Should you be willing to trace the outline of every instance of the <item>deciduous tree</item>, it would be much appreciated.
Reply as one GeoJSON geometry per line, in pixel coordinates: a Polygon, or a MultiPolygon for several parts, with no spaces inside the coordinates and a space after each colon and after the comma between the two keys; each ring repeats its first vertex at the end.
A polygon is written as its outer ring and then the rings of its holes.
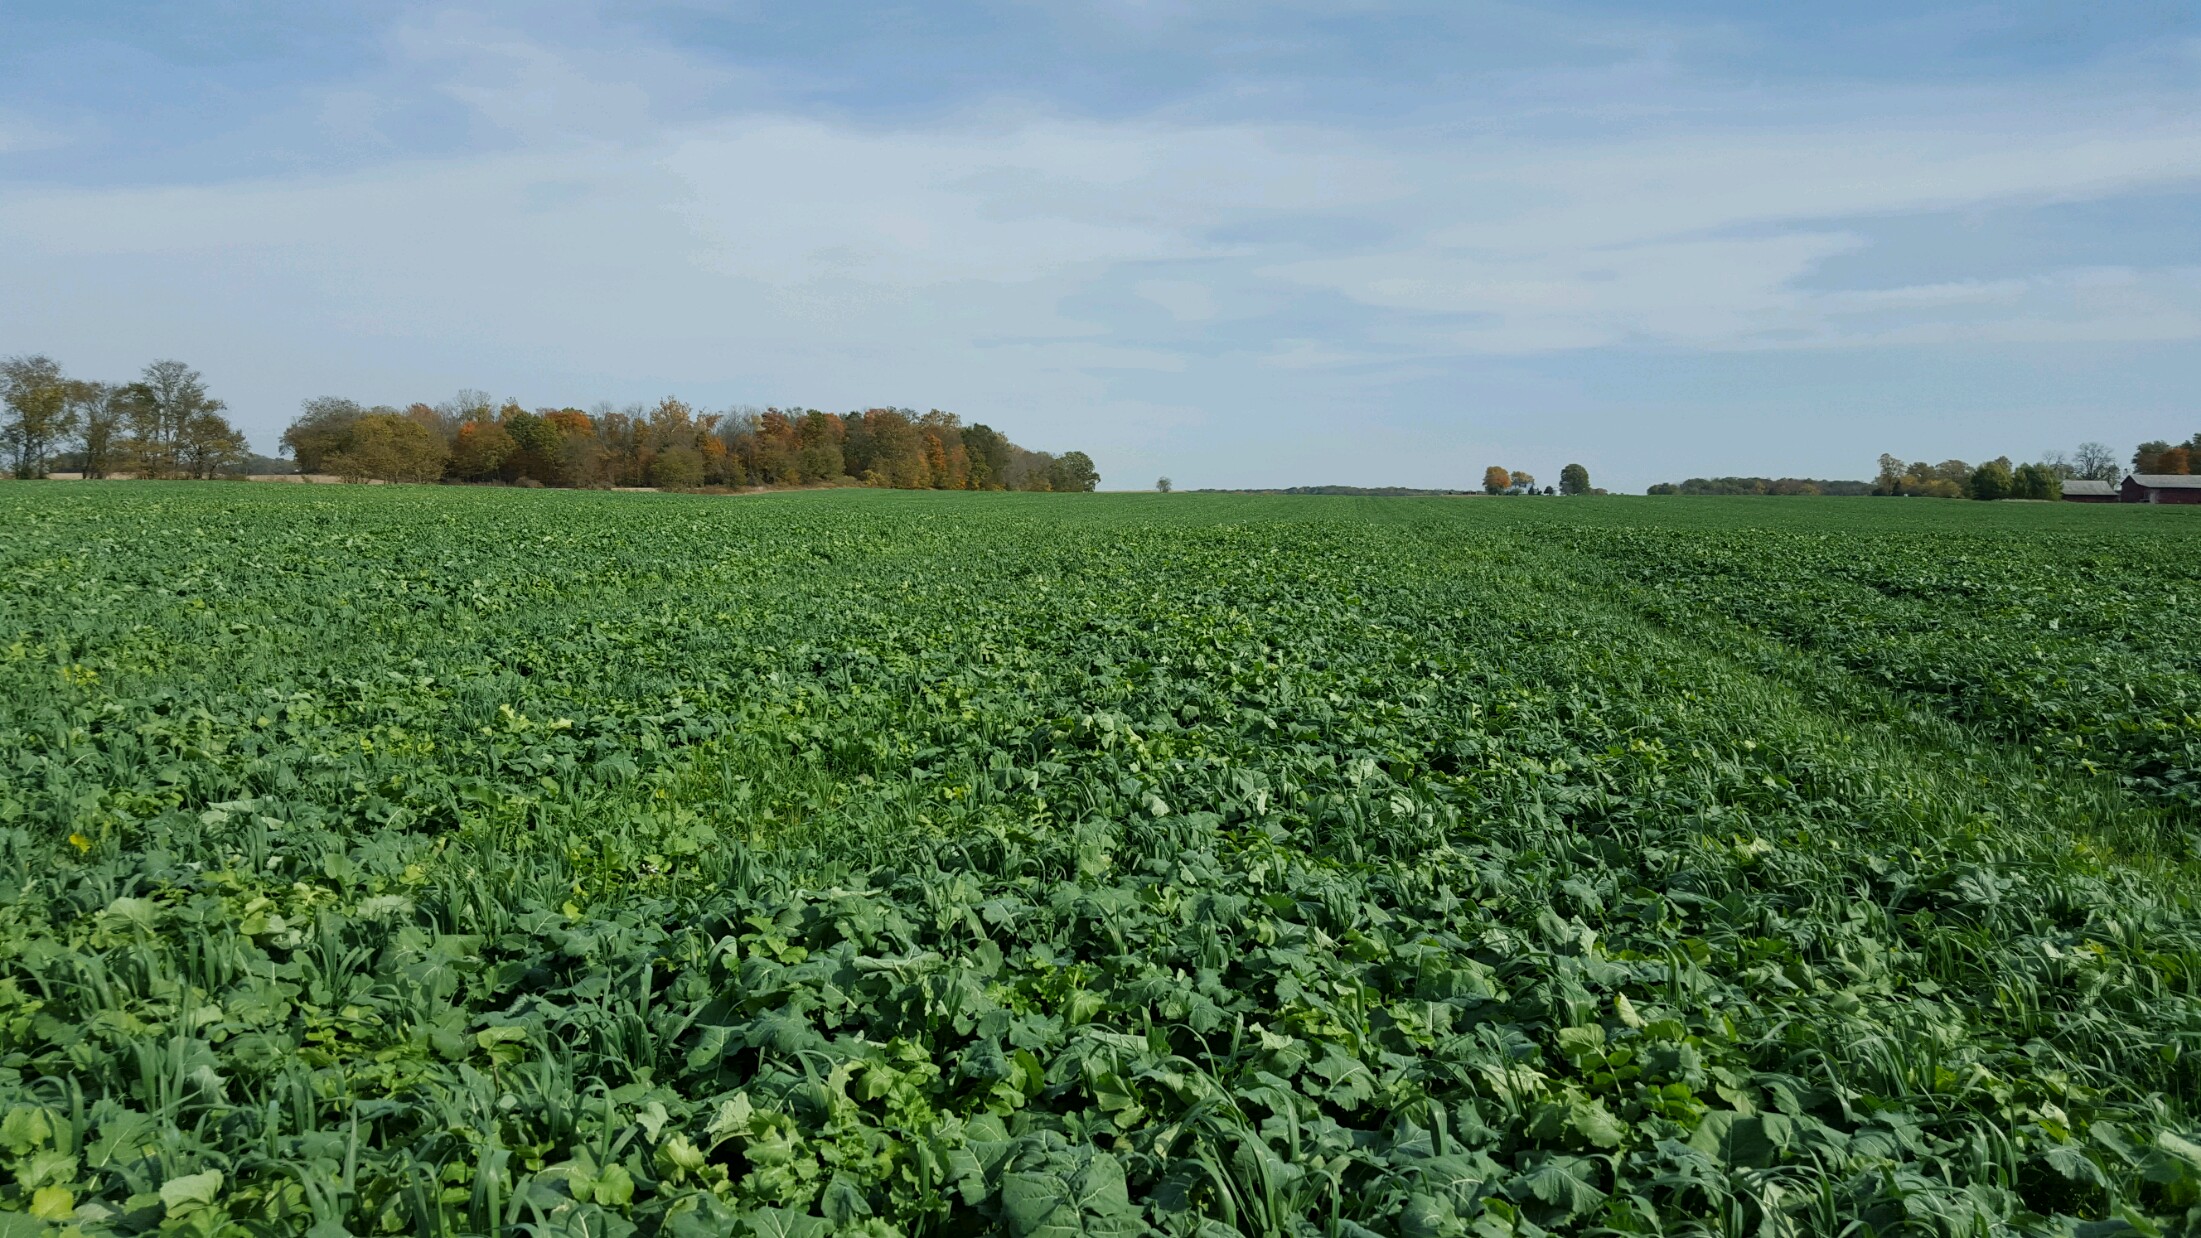
{"type": "MultiPolygon", "coordinates": [[[[2177,448],[2174,444],[2161,440],[2153,440],[2139,445],[2132,458],[2133,472],[2147,474],[2156,474],[2172,472],[2185,472],[2186,468],[2174,469],[2170,466],[2179,462],[2170,457],[2177,448]]],[[[2184,458],[2190,469],[2190,456],[2184,458]]]]}
{"type": "Polygon", "coordinates": [[[844,447],[847,435],[843,418],[830,414],[813,411],[806,414],[795,428],[795,467],[797,479],[807,483],[834,481],[844,476],[846,469],[844,447]]]}
{"type": "Polygon", "coordinates": [[[1587,468],[1578,463],[1570,463],[1563,467],[1560,477],[1559,488],[1562,495],[1583,495],[1589,493],[1592,488],[1587,468]]]}
{"type": "Polygon", "coordinates": [[[2061,497],[2064,482],[2052,465],[2045,463],[2029,463],[2016,469],[2013,475],[2010,496],[2015,499],[2054,500],[2061,497]]]}
{"type": "Polygon", "coordinates": [[[377,480],[387,482],[427,483],[441,480],[449,452],[439,437],[427,427],[401,414],[378,412],[361,415],[353,423],[340,449],[324,457],[324,468],[350,481],[377,480]]]}
{"type": "Polygon", "coordinates": [[[1874,493],[1887,496],[1904,495],[1907,472],[1903,461],[1895,455],[1884,453],[1878,459],[1879,470],[1874,485],[1874,493]]]}
{"type": "Polygon", "coordinates": [[[1069,451],[1056,458],[1049,471],[1050,488],[1057,492],[1090,492],[1097,488],[1099,477],[1090,456],[1081,451],[1069,451]]]}
{"type": "Polygon", "coordinates": [[[367,412],[357,402],[343,397],[325,396],[303,400],[300,415],[283,432],[281,443],[290,453],[300,472],[310,474],[334,471],[325,466],[329,457],[344,450],[357,424],[367,412]]]}
{"type": "Polygon", "coordinates": [[[87,479],[105,479],[121,463],[127,422],[125,389],[98,382],[73,383],[71,398],[78,405],[77,442],[84,475],[87,479]]]}
{"type": "Polygon", "coordinates": [[[1503,494],[1512,484],[1510,471],[1501,466],[1493,465],[1486,469],[1483,479],[1483,487],[1486,493],[1492,495],[1503,494]]]}
{"type": "MultiPolygon", "coordinates": [[[[226,429],[228,423],[218,416],[227,406],[208,394],[201,374],[179,360],[158,360],[146,366],[138,383],[132,385],[127,408],[130,431],[130,455],[134,469],[142,476],[159,478],[186,475],[200,460],[222,451],[217,425],[226,429]],[[186,447],[187,435],[199,440],[197,447],[186,447]]],[[[242,456],[241,438],[236,454],[242,456]]]]}
{"type": "Polygon", "coordinates": [[[649,476],[651,484],[662,489],[678,490],[693,489],[704,484],[704,457],[695,447],[682,445],[671,447],[657,453],[652,459],[649,476]]]}
{"type": "Polygon", "coordinates": [[[1006,437],[983,423],[962,428],[961,434],[970,470],[971,486],[975,489],[1003,489],[1006,484],[1006,479],[1012,460],[1012,446],[1006,437]]]}
{"type": "Polygon", "coordinates": [[[1006,476],[1007,488],[1022,491],[1043,492],[1051,490],[1054,458],[1049,452],[1012,448],[1011,461],[1006,476]]]}
{"type": "Polygon", "coordinates": [[[44,478],[47,474],[49,460],[71,432],[78,409],[71,399],[71,384],[57,363],[42,355],[15,357],[0,363],[0,405],[5,411],[0,417],[0,445],[4,445],[12,472],[19,479],[44,478]]]}
{"type": "Polygon", "coordinates": [[[2113,450],[2106,444],[2096,441],[2080,443],[2074,454],[2073,463],[2076,477],[2113,482],[2119,480],[2121,468],[2113,450]]]}
{"type": "Polygon", "coordinates": [[[480,481],[494,479],[518,449],[517,443],[505,427],[494,419],[484,417],[465,421],[458,427],[447,468],[451,475],[462,480],[480,481]]]}
{"type": "Polygon", "coordinates": [[[174,452],[176,467],[182,476],[195,479],[208,480],[227,473],[247,459],[250,453],[246,437],[214,408],[203,408],[188,416],[176,434],[174,452]]]}
{"type": "Polygon", "coordinates": [[[1968,491],[1969,497],[1979,500],[1999,500],[2011,497],[2014,478],[2010,462],[2004,457],[1982,463],[1970,474],[1968,491]]]}

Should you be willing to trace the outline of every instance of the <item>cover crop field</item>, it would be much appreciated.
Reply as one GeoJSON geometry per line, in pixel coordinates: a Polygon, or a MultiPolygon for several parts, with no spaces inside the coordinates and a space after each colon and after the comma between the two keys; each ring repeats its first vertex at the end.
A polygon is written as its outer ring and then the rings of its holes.
{"type": "Polygon", "coordinates": [[[821,493],[745,498],[454,489],[145,484],[0,486],[0,1234],[979,1234],[1920,1234],[2181,1232],[2201,1214],[2201,864],[2201,511],[1885,500],[1478,500],[821,493]]]}

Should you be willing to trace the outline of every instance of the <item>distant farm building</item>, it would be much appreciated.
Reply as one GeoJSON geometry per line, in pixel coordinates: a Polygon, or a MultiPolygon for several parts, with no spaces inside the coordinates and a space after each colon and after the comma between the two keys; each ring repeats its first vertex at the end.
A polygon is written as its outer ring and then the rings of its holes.
{"type": "Polygon", "coordinates": [[[2201,476],[2174,474],[2146,474],[2134,473],[2124,479],[2120,494],[2121,501],[2128,503],[2190,504],[2201,505],[2201,476]]]}
{"type": "Polygon", "coordinates": [[[2119,489],[2115,483],[2090,479],[2070,479],[2062,484],[2062,496],[2065,501],[2095,503],[2114,503],[2120,501],[2119,489]]]}

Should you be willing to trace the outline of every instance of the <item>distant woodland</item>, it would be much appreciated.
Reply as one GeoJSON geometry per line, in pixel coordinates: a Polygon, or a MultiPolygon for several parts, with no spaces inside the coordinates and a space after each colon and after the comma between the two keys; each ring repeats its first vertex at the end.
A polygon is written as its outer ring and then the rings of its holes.
{"type": "Polygon", "coordinates": [[[864,485],[905,489],[1092,491],[1100,481],[1091,458],[1081,450],[1055,454],[1023,448],[986,424],[965,424],[953,413],[879,407],[840,415],[811,409],[737,408],[713,412],[669,397],[653,405],[535,408],[468,390],[443,403],[369,406],[338,396],[308,400],[281,437],[287,461],[255,456],[199,373],[179,361],[154,361],[133,381],[116,383],[71,378],[50,358],[28,355],[0,362],[0,449],[13,476],[28,480],[68,471],[88,477],[210,478],[276,470],[385,482],[496,482],[530,486],[704,488],[864,485]]]}
{"type": "MultiPolygon", "coordinates": [[[[2115,482],[2127,471],[2123,460],[2106,444],[2088,441],[2070,453],[2051,451],[2038,461],[2018,465],[2005,455],[1976,465],[1959,459],[1907,462],[1893,453],[1880,456],[1877,476],[1871,481],[1746,477],[1694,478],[1678,483],[1661,483],[1648,488],[1651,495],[1794,495],[1897,496],[1984,499],[2060,499],[2064,481],[2083,479],[2115,482]]],[[[2132,473],[2189,475],[2201,457],[2201,433],[2183,443],[2155,440],[2140,444],[2129,458],[2132,473]]]]}
{"type": "Polygon", "coordinates": [[[858,484],[903,489],[1091,491],[1100,480],[1089,457],[1079,450],[1056,455],[1023,448],[985,424],[964,425],[954,413],[883,408],[840,414],[808,409],[699,410],[675,398],[624,407],[523,409],[515,400],[496,404],[481,392],[464,392],[445,404],[369,408],[335,396],[309,401],[282,439],[303,472],[395,481],[470,481],[576,487],[620,486],[669,488],[858,484]]]}
{"type": "Polygon", "coordinates": [[[1692,478],[1679,483],[1660,483],[1649,488],[1648,493],[1654,495],[1726,496],[1731,495],[1823,495],[1858,496],[1873,493],[1871,482],[1804,478],[1777,478],[1729,476],[1712,478],[1692,478]]]}

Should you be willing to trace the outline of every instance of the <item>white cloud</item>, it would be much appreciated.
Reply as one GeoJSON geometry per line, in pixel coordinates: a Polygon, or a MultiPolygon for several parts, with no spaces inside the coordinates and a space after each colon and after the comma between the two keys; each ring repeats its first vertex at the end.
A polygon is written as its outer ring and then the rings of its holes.
{"type": "Polygon", "coordinates": [[[1346,351],[1325,345],[1322,341],[1304,338],[1289,338],[1275,341],[1271,349],[1257,358],[1258,364],[1268,368],[1291,370],[1323,369],[1384,362],[1392,359],[1384,353],[1346,351]]]}
{"type": "MultiPolygon", "coordinates": [[[[437,289],[501,286],[520,299],[589,283],[749,281],[793,295],[881,301],[944,283],[1094,278],[1113,264],[1232,259],[1244,264],[1223,277],[1325,288],[1374,307],[1470,320],[1455,333],[1462,347],[1503,351],[1582,347],[1633,339],[1714,347],[1796,330],[1799,317],[2009,300],[2011,285],[1813,294],[1799,289],[1820,262],[1865,242],[1824,220],[2104,193],[2201,179],[2201,132],[2043,128],[2016,116],[2000,130],[1917,136],[1694,134],[1570,153],[1485,142],[1430,152],[1408,138],[1302,128],[1077,122],[1034,116],[1012,125],[880,130],[763,114],[656,132],[645,142],[568,141],[483,157],[387,164],[359,174],[183,187],[29,190],[0,194],[0,233],[32,259],[91,255],[278,254],[353,301],[375,293],[434,304],[437,289]],[[1375,220],[1399,239],[1390,246],[1287,260],[1274,248],[1208,239],[1237,222],[1277,214],[1375,220]]],[[[1140,279],[1133,289],[1186,324],[1216,316],[1214,281],[1140,279]]]]}
{"type": "Polygon", "coordinates": [[[1845,290],[1815,293],[1811,300],[1828,313],[1861,313],[1877,311],[1958,306],[2010,304],[2022,299],[2031,286],[2026,280],[2004,279],[1991,281],[1969,280],[1874,289],[1845,290]]]}
{"type": "Polygon", "coordinates": [[[1176,321],[1182,323],[1204,322],[1214,319],[1219,312],[1213,292],[1209,285],[1197,281],[1148,279],[1135,283],[1134,290],[1141,297],[1165,310],[1176,321]]]}
{"type": "Polygon", "coordinates": [[[1953,344],[2136,344],[2201,339],[2201,268],[2174,267],[2145,271],[2117,268],[2080,268],[2023,281],[1887,290],[1880,305],[1854,294],[1824,294],[1819,299],[1828,312],[1816,335],[1798,342],[1807,345],[1854,347],[1899,345],[1911,347],[1953,344]],[[1930,317],[1900,313],[1922,304],[1947,311],[1930,317]]]}
{"type": "MultiPolygon", "coordinates": [[[[1522,353],[1636,343],[1705,348],[1821,345],[1840,341],[1840,317],[1867,308],[1927,315],[1946,307],[2016,302],[2016,283],[1818,292],[1808,282],[1823,261],[1866,245],[1856,226],[1878,216],[2108,197],[2131,191],[2201,183],[2201,127],[2175,115],[2151,122],[2113,123],[2103,114],[2053,105],[1980,117],[1967,114],[1906,130],[1869,121],[1844,129],[1808,125],[1785,132],[1686,131],[1617,144],[1574,144],[1558,153],[1521,146],[1489,146],[1425,168],[1415,210],[1391,212],[1408,223],[1398,243],[1384,249],[1271,264],[1263,274],[1338,293],[1369,306],[1466,320],[1440,338],[1468,352],[1522,353]]],[[[2158,316],[2128,321],[2152,339],[2178,319],[2158,316]]],[[[2104,325],[2073,318],[2073,338],[2099,339],[2104,325]]],[[[2029,338],[2054,320],[2021,318],[2029,338]]],[[[1868,331],[1857,342],[1882,342],[1886,334],[1868,331]]]]}

